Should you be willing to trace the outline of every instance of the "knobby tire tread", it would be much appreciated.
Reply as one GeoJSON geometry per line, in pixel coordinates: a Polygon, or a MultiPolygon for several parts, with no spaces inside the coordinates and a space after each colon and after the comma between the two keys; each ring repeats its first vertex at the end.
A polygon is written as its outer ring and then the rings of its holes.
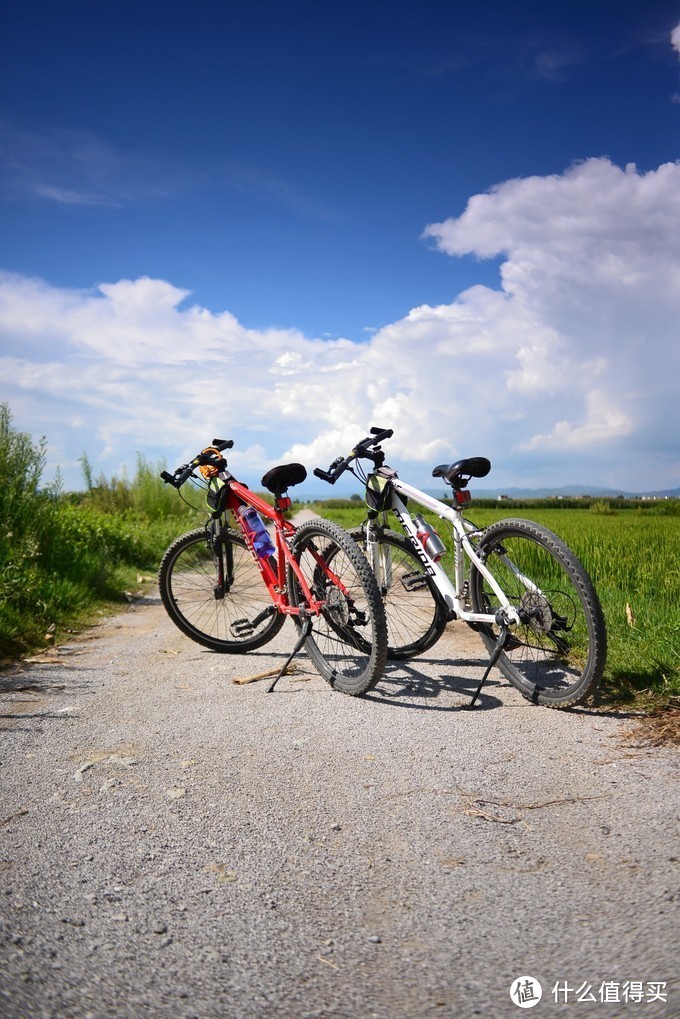
{"type": "MultiPolygon", "coordinates": [[[[590,578],[579,559],[564,541],[547,528],[529,520],[509,518],[492,524],[484,532],[478,544],[479,552],[486,552],[510,539],[525,539],[544,549],[559,563],[572,585],[586,621],[588,637],[587,660],[580,674],[573,683],[567,683],[563,688],[549,689],[529,680],[506,653],[502,653],[498,662],[498,668],[526,699],[548,707],[563,709],[582,704],[592,696],[600,683],[606,662],[607,636],[605,620],[597,594],[590,578]]],[[[483,594],[484,577],[473,566],[471,570],[471,594],[473,609],[478,612],[488,611],[483,594]]],[[[477,627],[486,646],[491,651],[495,646],[498,628],[482,626],[477,627]]]]}
{"type": "MultiPolygon", "coordinates": [[[[350,635],[344,640],[342,628],[333,622],[331,615],[325,614],[314,619],[312,633],[305,643],[306,650],[316,669],[334,689],[351,696],[360,696],[374,687],[382,677],[387,659],[387,625],[381,596],[374,576],[365,557],[357,545],[342,528],[330,521],[321,519],[303,524],[297,529],[291,548],[298,564],[317,538],[327,543],[323,556],[333,569],[333,559],[337,562],[339,553],[345,556],[356,576],[371,623],[371,641],[366,640],[364,632],[358,640],[350,635]]],[[[300,590],[293,573],[289,566],[289,592],[292,605],[300,604],[300,590]]],[[[318,568],[312,571],[317,580],[322,575],[318,568]]]]}

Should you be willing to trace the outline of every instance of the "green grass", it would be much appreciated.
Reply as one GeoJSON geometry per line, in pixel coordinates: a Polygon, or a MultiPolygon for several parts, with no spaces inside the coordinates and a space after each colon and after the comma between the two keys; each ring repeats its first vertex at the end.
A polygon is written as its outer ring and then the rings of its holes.
{"type": "MultiPolygon", "coordinates": [[[[543,524],[556,533],[577,555],[592,578],[602,605],[608,632],[608,660],[603,689],[606,700],[644,702],[647,697],[656,704],[672,702],[680,693],[680,506],[673,504],[609,510],[568,509],[527,506],[517,509],[507,502],[500,507],[476,507],[473,501],[466,515],[480,528],[507,516],[524,517],[543,524]]],[[[366,515],[362,504],[319,503],[316,510],[346,528],[358,525],[366,515]]],[[[451,543],[447,525],[425,512],[450,549],[451,543]]],[[[390,526],[400,531],[397,519],[390,515],[390,526]]]]}
{"type": "MultiPolygon", "coordinates": [[[[159,477],[163,465],[150,465],[140,456],[134,479],[99,478],[94,484],[86,457],[83,464],[87,487],[84,493],[63,494],[58,481],[42,485],[45,455],[44,441],[36,445],[28,436],[13,429],[8,405],[0,405],[0,659],[12,659],[46,645],[46,636],[57,642],[64,630],[81,627],[98,614],[127,603],[126,592],[139,590],[139,575],[155,574],[161,555],[172,539],[207,516],[203,508],[197,517],[159,477]]],[[[194,492],[192,502],[201,507],[202,499],[194,492]]]]}

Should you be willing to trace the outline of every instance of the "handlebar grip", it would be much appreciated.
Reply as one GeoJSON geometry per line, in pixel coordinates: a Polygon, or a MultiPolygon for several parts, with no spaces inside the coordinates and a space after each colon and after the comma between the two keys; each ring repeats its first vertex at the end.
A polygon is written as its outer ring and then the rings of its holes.
{"type": "Polygon", "coordinates": [[[378,427],[371,427],[370,430],[371,434],[375,436],[375,442],[378,443],[393,436],[393,429],[382,429],[378,427]]]}
{"type": "Polygon", "coordinates": [[[174,485],[175,481],[174,476],[165,470],[161,472],[160,476],[164,482],[174,485]]]}
{"type": "Polygon", "coordinates": [[[313,471],[313,475],[323,480],[332,485],[334,484],[337,479],[336,477],[332,476],[329,472],[325,471],[320,468],[315,468],[313,471]]]}
{"type": "Polygon", "coordinates": [[[225,449],[229,449],[233,447],[234,443],[234,440],[213,439],[212,444],[214,448],[221,452],[225,449]]]}

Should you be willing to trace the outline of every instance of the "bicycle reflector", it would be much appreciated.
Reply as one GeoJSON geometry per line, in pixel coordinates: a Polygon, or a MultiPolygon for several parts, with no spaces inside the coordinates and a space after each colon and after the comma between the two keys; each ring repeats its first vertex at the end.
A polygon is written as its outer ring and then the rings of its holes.
{"type": "MultiPolygon", "coordinates": [[[[217,476],[218,472],[218,468],[216,466],[209,464],[204,465],[200,465],[199,470],[205,479],[209,480],[217,476]]],[[[202,452],[204,454],[213,454],[218,457],[220,457],[220,452],[215,446],[205,448],[202,452]]]]}
{"type": "Polygon", "coordinates": [[[471,500],[471,492],[467,490],[463,491],[457,490],[454,492],[456,501],[459,505],[463,505],[471,500]]]}

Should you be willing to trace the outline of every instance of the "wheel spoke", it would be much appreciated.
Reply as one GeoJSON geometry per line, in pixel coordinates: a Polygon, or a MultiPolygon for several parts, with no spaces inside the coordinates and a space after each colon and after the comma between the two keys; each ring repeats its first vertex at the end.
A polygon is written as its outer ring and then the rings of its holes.
{"type": "Polygon", "coordinates": [[[216,553],[202,528],[176,539],[164,556],[159,573],[159,587],[162,600],[173,622],[191,639],[216,651],[244,652],[263,645],[277,633],[285,619],[275,611],[259,570],[242,538],[237,532],[229,531],[216,553]],[[231,562],[231,575],[221,586],[217,578],[225,574],[231,562]],[[222,555],[221,569],[216,558],[222,555]]]}
{"type": "MultiPolygon", "coordinates": [[[[497,666],[524,695],[549,705],[562,707],[580,703],[590,695],[600,681],[606,654],[606,632],[600,606],[590,580],[579,561],[561,540],[546,529],[530,521],[512,520],[493,525],[484,533],[479,546],[487,567],[511,604],[519,612],[520,623],[512,629],[497,666]]],[[[473,569],[471,576],[472,601],[477,611],[494,613],[502,604],[495,591],[481,573],[473,569]]],[[[496,626],[486,626],[480,631],[488,647],[492,646],[498,631],[496,626]]]]}
{"type": "MultiPolygon", "coordinates": [[[[382,530],[380,534],[378,547],[381,590],[388,628],[388,657],[397,660],[407,659],[422,653],[434,645],[444,631],[446,620],[438,606],[430,579],[408,541],[401,535],[395,532],[382,530]]],[[[366,532],[362,527],[349,532],[366,554],[366,532]]]]}
{"type": "MultiPolygon", "coordinates": [[[[329,521],[320,521],[301,526],[296,534],[293,546],[295,559],[315,599],[322,604],[321,612],[313,619],[312,631],[305,644],[309,656],[320,673],[335,688],[354,695],[363,693],[377,682],[382,674],[386,656],[386,626],[383,607],[375,580],[362,554],[346,533],[329,521]]],[[[289,567],[289,588],[292,605],[304,605],[303,589],[293,570],[289,567]]]]}

